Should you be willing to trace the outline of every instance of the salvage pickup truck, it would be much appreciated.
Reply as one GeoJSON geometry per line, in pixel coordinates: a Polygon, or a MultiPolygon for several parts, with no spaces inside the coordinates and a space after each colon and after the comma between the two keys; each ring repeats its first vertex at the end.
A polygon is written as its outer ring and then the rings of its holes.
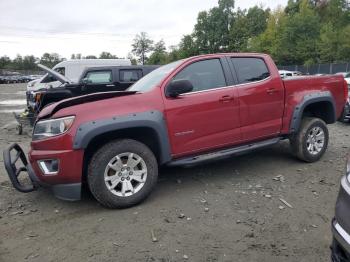
{"type": "Polygon", "coordinates": [[[314,162],[320,159],[327,149],[329,136],[327,125],[333,123],[340,117],[348,96],[348,89],[343,76],[299,77],[282,80],[273,61],[268,55],[245,53],[241,53],[205,55],[189,58],[160,67],[137,82],[127,90],[122,92],[110,92],[87,95],[60,101],[44,108],[39,115],[33,131],[29,161],[18,144],[14,144],[4,151],[4,161],[9,177],[15,188],[22,192],[29,192],[35,190],[40,186],[49,187],[58,198],[69,200],[77,200],[81,198],[82,184],[86,184],[94,197],[103,205],[110,208],[125,208],[139,203],[148,196],[157,183],[158,167],[163,165],[174,166],[191,166],[204,162],[229,157],[273,145],[284,139],[289,139],[292,151],[298,159],[308,162],[314,162]],[[17,177],[27,172],[32,184],[25,184],[17,177]]]}

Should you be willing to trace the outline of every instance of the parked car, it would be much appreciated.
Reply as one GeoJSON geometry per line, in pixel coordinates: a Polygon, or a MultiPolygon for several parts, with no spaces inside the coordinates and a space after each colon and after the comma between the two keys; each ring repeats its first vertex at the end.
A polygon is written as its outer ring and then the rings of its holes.
{"type": "Polygon", "coordinates": [[[20,145],[14,144],[4,151],[4,163],[11,182],[16,189],[22,192],[35,191],[40,185],[51,188],[56,197],[68,200],[77,200],[81,198],[82,183],[86,181],[94,197],[103,205],[110,208],[125,208],[139,203],[149,195],[157,183],[158,166],[190,166],[243,153],[273,145],[284,139],[290,140],[292,150],[296,157],[306,162],[314,162],[319,160],[327,149],[329,137],[327,125],[335,122],[340,116],[348,95],[348,89],[342,76],[304,77],[282,80],[276,66],[270,56],[262,54],[235,54],[223,54],[203,55],[182,60],[160,67],[141,79],[125,91],[98,93],[67,99],[47,106],[41,111],[34,128],[29,156],[29,163],[20,145]],[[23,186],[16,177],[25,170],[32,182],[31,186],[23,186]],[[19,160],[23,162],[23,168],[18,169],[19,160]]]}
{"type": "Polygon", "coordinates": [[[302,74],[301,72],[297,71],[291,71],[283,70],[279,70],[279,75],[280,73],[281,78],[284,78],[296,76],[301,76],[302,74]]]}
{"type": "Polygon", "coordinates": [[[119,91],[123,91],[147,74],[159,67],[154,65],[138,66],[116,66],[92,67],[85,69],[77,83],[75,83],[66,77],[44,66],[38,65],[53,78],[57,79],[61,83],[61,87],[39,90],[31,93],[31,95],[27,96],[27,104],[31,111],[38,112],[44,107],[49,104],[69,98],[98,92],[119,91]]]}
{"type": "Polygon", "coordinates": [[[4,80],[6,84],[19,83],[19,76],[17,75],[9,75],[11,76],[6,76],[5,75],[4,80]]]}
{"type": "Polygon", "coordinates": [[[342,177],[340,191],[337,200],[336,204],[335,217],[332,222],[333,241],[331,246],[332,254],[332,262],[350,262],[350,219],[349,221],[350,214],[350,154],[347,161],[346,170],[346,174],[342,177]]]}
{"type": "Polygon", "coordinates": [[[0,84],[2,84],[6,83],[6,81],[5,76],[0,76],[0,84]]]}
{"type": "MultiPolygon", "coordinates": [[[[52,69],[71,80],[71,81],[76,83],[79,79],[84,70],[88,67],[114,66],[127,66],[131,65],[130,60],[126,59],[80,59],[76,60],[67,60],[59,63],[52,68],[52,69]]],[[[54,88],[61,86],[61,82],[51,76],[51,75],[46,74],[39,79],[34,80],[28,83],[27,88],[27,93],[41,89],[54,88]]]]}

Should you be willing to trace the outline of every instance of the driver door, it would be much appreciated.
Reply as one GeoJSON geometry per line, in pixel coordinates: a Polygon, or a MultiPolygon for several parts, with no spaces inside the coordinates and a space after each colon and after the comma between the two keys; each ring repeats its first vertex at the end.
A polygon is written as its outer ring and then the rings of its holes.
{"type": "Polygon", "coordinates": [[[172,150],[172,154],[176,157],[192,154],[197,152],[206,151],[238,143],[241,139],[239,116],[239,104],[235,92],[234,87],[229,84],[227,70],[224,74],[223,65],[226,61],[219,58],[209,59],[196,61],[188,65],[177,74],[171,81],[178,80],[187,80],[191,82],[193,86],[193,91],[174,98],[167,97],[165,103],[165,108],[168,130],[170,138],[172,150]]]}

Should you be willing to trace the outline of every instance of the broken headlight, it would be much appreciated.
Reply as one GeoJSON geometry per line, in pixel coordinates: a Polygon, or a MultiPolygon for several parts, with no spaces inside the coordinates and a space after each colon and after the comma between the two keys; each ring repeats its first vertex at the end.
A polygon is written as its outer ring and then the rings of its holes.
{"type": "Polygon", "coordinates": [[[37,140],[46,138],[59,135],[64,133],[67,132],[72,125],[75,117],[73,116],[68,116],[70,117],[57,118],[59,119],[42,120],[37,122],[34,128],[33,135],[33,140],[37,140]]]}

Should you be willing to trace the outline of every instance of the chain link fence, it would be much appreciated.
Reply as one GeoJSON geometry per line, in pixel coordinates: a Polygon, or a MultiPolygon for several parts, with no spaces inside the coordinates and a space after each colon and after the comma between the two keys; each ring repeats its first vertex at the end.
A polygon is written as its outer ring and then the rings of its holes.
{"type": "Polygon", "coordinates": [[[298,71],[304,74],[314,75],[317,74],[335,74],[341,72],[349,72],[350,70],[350,62],[346,63],[339,63],[317,64],[308,66],[300,65],[280,66],[278,66],[278,69],[281,70],[294,71],[298,71]]]}

